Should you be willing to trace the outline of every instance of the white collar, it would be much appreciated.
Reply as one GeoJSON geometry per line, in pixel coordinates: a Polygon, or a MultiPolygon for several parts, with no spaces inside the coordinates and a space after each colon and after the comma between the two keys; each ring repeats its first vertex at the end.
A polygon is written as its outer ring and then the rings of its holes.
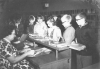
{"type": "Polygon", "coordinates": [[[2,38],[5,40],[9,43],[12,43],[6,38],[2,38]]]}

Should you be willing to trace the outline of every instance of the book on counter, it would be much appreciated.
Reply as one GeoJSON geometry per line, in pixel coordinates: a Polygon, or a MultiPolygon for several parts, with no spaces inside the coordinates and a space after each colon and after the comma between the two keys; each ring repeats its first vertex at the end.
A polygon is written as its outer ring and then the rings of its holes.
{"type": "Polygon", "coordinates": [[[82,44],[71,44],[70,43],[69,48],[80,51],[84,49],[85,49],[86,46],[82,44]]]}

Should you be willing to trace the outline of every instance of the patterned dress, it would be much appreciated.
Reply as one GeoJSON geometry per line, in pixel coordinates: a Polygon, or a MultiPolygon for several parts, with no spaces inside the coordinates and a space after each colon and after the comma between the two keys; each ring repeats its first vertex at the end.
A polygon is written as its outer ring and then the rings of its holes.
{"type": "Polygon", "coordinates": [[[3,39],[1,40],[0,41],[0,69],[35,69],[30,67],[32,66],[29,66],[29,61],[28,63],[25,59],[19,62],[14,64],[10,63],[7,59],[7,57],[9,57],[13,55],[17,56],[18,54],[17,49],[10,43],[3,39]]]}

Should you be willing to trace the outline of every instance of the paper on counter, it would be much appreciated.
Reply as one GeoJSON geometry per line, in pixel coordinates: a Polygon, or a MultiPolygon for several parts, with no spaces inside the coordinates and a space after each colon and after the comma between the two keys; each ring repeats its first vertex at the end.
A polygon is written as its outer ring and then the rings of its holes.
{"type": "Polygon", "coordinates": [[[51,51],[51,50],[47,48],[43,48],[41,49],[45,52],[51,51]]]}
{"type": "Polygon", "coordinates": [[[49,41],[49,39],[36,39],[34,40],[43,41],[49,41]]]}
{"type": "Polygon", "coordinates": [[[64,43],[62,43],[56,44],[52,43],[49,45],[60,48],[67,47],[68,47],[68,45],[64,43]]]}
{"type": "Polygon", "coordinates": [[[68,47],[68,45],[64,43],[60,43],[62,44],[58,44],[57,47],[61,48],[66,47],[68,47]]]}
{"type": "Polygon", "coordinates": [[[31,55],[27,56],[30,57],[35,57],[36,56],[42,52],[43,52],[42,49],[38,49],[40,50],[35,50],[35,53],[31,55]]]}
{"type": "Polygon", "coordinates": [[[33,36],[33,37],[38,35],[34,34],[29,34],[29,36],[33,36]]]}
{"type": "Polygon", "coordinates": [[[79,44],[71,44],[69,47],[69,48],[80,51],[84,49],[85,47],[85,45],[79,44]]]}

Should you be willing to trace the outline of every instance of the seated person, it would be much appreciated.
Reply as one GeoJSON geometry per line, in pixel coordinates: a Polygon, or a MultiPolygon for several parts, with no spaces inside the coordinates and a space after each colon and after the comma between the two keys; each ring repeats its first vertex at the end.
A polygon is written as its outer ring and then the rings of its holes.
{"type": "Polygon", "coordinates": [[[59,41],[60,39],[61,37],[62,39],[61,31],[59,27],[57,26],[55,21],[54,18],[50,17],[49,17],[47,21],[47,25],[49,26],[47,33],[48,31],[47,35],[51,40],[55,41],[59,41]]]}
{"type": "Polygon", "coordinates": [[[72,44],[70,43],[74,40],[75,36],[75,30],[72,26],[71,23],[72,19],[71,15],[66,14],[61,17],[62,25],[64,26],[65,30],[63,34],[63,41],[67,44],[72,44]]]}
{"type": "Polygon", "coordinates": [[[28,56],[33,54],[34,56],[34,50],[30,50],[26,52],[25,53],[23,49],[23,54],[21,55],[19,55],[19,51],[11,44],[11,41],[16,37],[15,32],[15,27],[11,25],[10,26],[6,26],[4,29],[4,31],[7,31],[2,33],[4,36],[3,35],[4,38],[0,40],[0,69],[35,69],[31,67],[29,63],[29,62],[24,59],[25,58],[28,56]]]}

